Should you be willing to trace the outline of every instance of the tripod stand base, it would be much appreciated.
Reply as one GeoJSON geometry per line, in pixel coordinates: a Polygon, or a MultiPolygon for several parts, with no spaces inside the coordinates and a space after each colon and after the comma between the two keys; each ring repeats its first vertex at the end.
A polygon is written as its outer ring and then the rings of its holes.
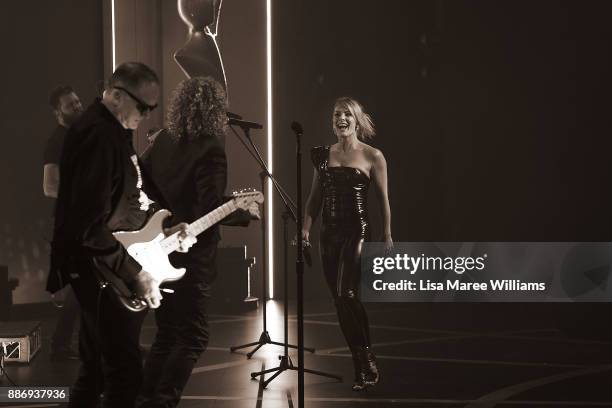
{"type": "MultiPolygon", "coordinates": [[[[290,357],[286,356],[279,356],[280,363],[278,367],[256,372],[251,373],[251,378],[254,379],[259,376],[264,375],[268,373],[274,373],[273,375],[262,383],[263,388],[266,388],[268,384],[283,372],[287,370],[291,370],[298,371],[298,367],[294,366],[292,362],[290,357]]],[[[312,374],[335,379],[340,382],[342,382],[342,377],[337,375],[332,374],[304,368],[304,372],[312,374]]]]}
{"type": "MultiPolygon", "coordinates": [[[[237,346],[230,347],[230,352],[234,352],[240,349],[249,347],[256,346],[253,350],[246,354],[247,358],[250,359],[256,351],[257,352],[263,345],[270,344],[284,347],[285,343],[278,342],[272,341],[268,331],[262,332],[258,341],[253,342],[237,346]]],[[[316,349],[308,347],[305,347],[304,350],[314,353],[316,349]]],[[[287,347],[297,349],[297,345],[287,344],[287,347]]]]}

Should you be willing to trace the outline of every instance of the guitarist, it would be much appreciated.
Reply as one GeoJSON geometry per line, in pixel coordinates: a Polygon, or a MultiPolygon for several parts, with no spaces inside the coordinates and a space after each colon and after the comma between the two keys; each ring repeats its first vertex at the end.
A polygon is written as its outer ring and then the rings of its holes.
{"type": "MultiPolygon", "coordinates": [[[[227,180],[227,165],[225,152],[221,140],[227,120],[226,105],[226,95],[222,86],[211,77],[194,77],[181,82],[175,90],[171,98],[167,115],[168,130],[159,135],[143,160],[146,168],[163,194],[176,221],[190,222],[208,213],[222,204],[227,180]]],[[[188,253],[169,255],[173,266],[186,268],[186,274],[182,279],[165,286],[174,289],[175,294],[166,296],[161,307],[155,311],[158,331],[145,365],[143,387],[136,406],[143,408],[160,407],[175,407],[190,376],[195,363],[208,345],[209,336],[208,315],[208,302],[211,295],[211,284],[216,276],[215,257],[220,236],[216,225],[199,236],[198,241],[188,253]]],[[[224,223],[245,224],[251,218],[259,218],[259,210],[255,202],[247,211],[243,211],[224,223]]]]}
{"type": "MultiPolygon", "coordinates": [[[[97,99],[67,131],[60,164],[61,181],[56,206],[54,235],[52,244],[50,277],[61,274],[60,282],[70,282],[81,307],[81,327],[79,342],[81,365],[78,378],[70,394],[69,408],[96,408],[101,392],[104,396],[101,406],[117,408],[132,407],[142,381],[142,363],[139,345],[140,330],[145,313],[134,313],[124,308],[110,289],[102,290],[96,276],[101,267],[113,271],[153,308],[159,307],[161,298],[158,282],[132,258],[111,234],[118,230],[136,230],[145,223],[151,202],[149,196],[154,190],[152,185],[146,185],[145,175],[140,169],[132,144],[132,133],[157,105],[159,96],[159,80],[154,71],[142,63],[124,63],[117,68],[111,77],[101,99],[97,99]]],[[[184,226],[178,226],[169,233],[182,229],[182,249],[186,250],[195,240],[185,235],[184,226]]],[[[48,284],[48,289],[53,292],[61,288],[57,281],[48,284]]]]}

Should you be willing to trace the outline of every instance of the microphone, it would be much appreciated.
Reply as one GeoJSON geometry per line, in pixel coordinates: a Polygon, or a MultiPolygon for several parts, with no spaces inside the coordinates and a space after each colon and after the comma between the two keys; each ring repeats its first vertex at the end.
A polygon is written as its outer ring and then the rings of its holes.
{"type": "Polygon", "coordinates": [[[245,121],[240,119],[234,118],[228,116],[229,120],[228,119],[228,124],[238,126],[244,129],[262,129],[264,125],[258,124],[260,123],[245,121]]]}
{"type": "Polygon", "coordinates": [[[291,125],[291,129],[298,135],[301,136],[303,133],[303,129],[302,125],[298,122],[297,121],[293,121],[291,125]]]}

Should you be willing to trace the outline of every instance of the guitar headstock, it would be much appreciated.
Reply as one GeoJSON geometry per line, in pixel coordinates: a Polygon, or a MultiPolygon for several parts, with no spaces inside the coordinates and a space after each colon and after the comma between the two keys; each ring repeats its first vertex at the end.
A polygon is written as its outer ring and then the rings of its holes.
{"type": "Polygon", "coordinates": [[[244,189],[233,193],[233,198],[237,207],[244,210],[247,210],[249,205],[254,202],[256,202],[260,204],[264,202],[264,197],[262,193],[256,190],[252,189],[244,189]]]}

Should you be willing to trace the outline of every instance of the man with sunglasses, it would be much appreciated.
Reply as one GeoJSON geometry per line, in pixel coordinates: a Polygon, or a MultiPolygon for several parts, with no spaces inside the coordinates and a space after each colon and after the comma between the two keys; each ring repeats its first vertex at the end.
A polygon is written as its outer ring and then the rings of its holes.
{"type": "MultiPolygon", "coordinates": [[[[100,394],[104,395],[102,407],[132,407],[142,379],[142,362],[139,345],[140,331],[146,312],[135,313],[124,308],[110,288],[104,290],[97,278],[97,270],[104,268],[113,272],[118,276],[153,308],[158,308],[161,300],[158,282],[133,259],[111,233],[118,230],[136,230],[143,226],[150,212],[151,198],[162,199],[141,169],[132,144],[132,133],[157,105],[159,96],[159,80],[154,71],[142,63],[125,63],[116,68],[101,99],[97,99],[70,128],[66,136],[60,167],[62,178],[58,194],[51,259],[51,274],[60,273],[63,281],[71,283],[82,310],[79,346],[81,365],[79,376],[70,395],[70,407],[96,407],[100,394]]],[[[186,235],[185,223],[170,229],[169,234],[181,229],[182,249],[186,250],[196,239],[186,235]]],[[[50,291],[58,290],[58,285],[50,285],[50,291]]]]}

